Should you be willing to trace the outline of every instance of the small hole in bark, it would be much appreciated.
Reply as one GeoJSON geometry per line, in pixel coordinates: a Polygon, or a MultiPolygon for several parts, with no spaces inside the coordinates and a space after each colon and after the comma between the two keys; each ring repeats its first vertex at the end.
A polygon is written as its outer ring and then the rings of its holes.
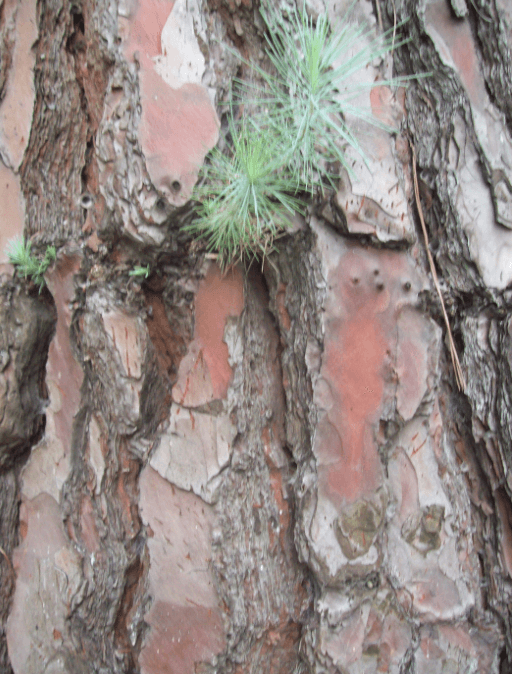
{"type": "Polygon", "coordinates": [[[355,285],[357,285],[358,284],[360,279],[357,277],[353,277],[352,279],[352,283],[355,285]]]}
{"type": "Polygon", "coordinates": [[[181,190],[181,185],[179,181],[175,180],[176,181],[173,181],[171,186],[174,192],[177,193],[181,190]]]}
{"type": "Polygon", "coordinates": [[[78,7],[72,7],[71,10],[73,18],[73,24],[75,31],[79,32],[83,34],[85,30],[85,26],[84,17],[80,12],[78,7]]]}
{"type": "Polygon", "coordinates": [[[84,209],[88,209],[92,207],[94,202],[93,197],[89,194],[86,193],[81,196],[80,200],[80,204],[84,209]]]}
{"type": "Polygon", "coordinates": [[[408,282],[405,282],[403,286],[405,291],[409,291],[411,288],[411,283],[407,281],[408,282]]]}
{"type": "Polygon", "coordinates": [[[378,292],[381,292],[384,288],[384,284],[382,282],[378,282],[376,285],[376,288],[378,292]]]}
{"type": "Polygon", "coordinates": [[[155,208],[158,210],[165,210],[166,204],[166,202],[162,199],[158,199],[155,205],[155,208]]]}
{"type": "Polygon", "coordinates": [[[373,272],[373,273],[375,276],[379,275],[379,269],[375,269],[373,272]]]}

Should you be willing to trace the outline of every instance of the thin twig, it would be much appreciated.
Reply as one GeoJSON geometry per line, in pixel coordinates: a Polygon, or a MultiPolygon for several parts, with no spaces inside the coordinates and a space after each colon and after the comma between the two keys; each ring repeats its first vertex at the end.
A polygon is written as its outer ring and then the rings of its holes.
{"type": "Polygon", "coordinates": [[[16,578],[16,574],[13,566],[12,563],[4,549],[0,546],[0,554],[2,554],[6,560],[10,569],[14,582],[16,578]]]}
{"type": "Polygon", "coordinates": [[[383,33],[383,26],[382,17],[381,13],[380,0],[377,0],[376,2],[376,6],[378,17],[378,23],[380,28],[380,32],[383,33]]]}
{"type": "Polygon", "coordinates": [[[476,12],[481,19],[488,23],[492,22],[492,18],[483,16],[480,12],[474,1],[475,0],[471,0],[471,3],[476,12]]]}
{"type": "Polygon", "coordinates": [[[392,39],[391,56],[393,57],[396,33],[397,21],[397,17],[395,4],[395,0],[392,0],[393,11],[394,17],[393,34],[392,39]]]}
{"type": "Polygon", "coordinates": [[[448,333],[450,348],[450,352],[458,387],[461,391],[465,391],[465,382],[457,351],[455,345],[448,317],[433,258],[430,251],[427,230],[424,219],[420,200],[418,183],[416,169],[416,156],[415,147],[410,139],[410,145],[413,155],[413,172],[415,197],[418,211],[423,233],[425,246],[430,268],[433,278],[434,284],[440,300],[444,318],[448,333]]]}

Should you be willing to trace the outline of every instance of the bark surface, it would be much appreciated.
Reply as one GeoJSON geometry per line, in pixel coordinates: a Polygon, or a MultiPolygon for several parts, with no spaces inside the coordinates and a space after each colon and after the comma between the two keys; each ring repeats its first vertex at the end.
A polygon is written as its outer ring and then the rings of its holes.
{"type": "MultiPolygon", "coordinates": [[[[225,275],[183,228],[194,216],[191,192],[206,154],[227,132],[227,99],[234,77],[251,77],[250,69],[235,54],[266,67],[264,26],[255,0],[81,0],[5,0],[0,5],[0,209],[3,222],[0,243],[0,672],[7,674],[166,674],[311,674],[508,672],[511,658],[511,10],[502,0],[357,0],[349,20],[412,39],[355,76],[377,82],[361,100],[370,113],[397,129],[393,134],[349,119],[369,159],[350,155],[355,174],[311,203],[261,266],[232,267],[225,275]],[[59,250],[43,291],[14,273],[2,249],[9,237],[24,233],[41,256],[50,243],[59,250]],[[424,241],[422,219],[464,379],[463,391],[457,384],[443,312],[424,241]],[[379,82],[393,74],[423,76],[394,91],[379,82]],[[416,204],[414,160],[420,197],[416,204]]],[[[313,18],[325,10],[335,27],[352,3],[310,0],[305,4],[313,18]]],[[[293,1],[279,2],[284,27],[293,1]]]]}

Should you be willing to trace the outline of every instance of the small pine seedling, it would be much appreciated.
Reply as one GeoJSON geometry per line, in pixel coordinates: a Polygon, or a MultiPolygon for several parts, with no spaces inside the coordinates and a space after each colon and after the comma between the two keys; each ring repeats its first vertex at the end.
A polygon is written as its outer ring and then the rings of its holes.
{"type": "MultiPolygon", "coordinates": [[[[304,7],[300,13],[296,9],[289,15],[290,25],[285,30],[279,12],[270,0],[266,0],[261,12],[268,29],[267,54],[274,67],[274,74],[270,74],[255,64],[247,63],[262,78],[263,86],[240,83],[243,92],[255,91],[256,97],[243,94],[243,104],[260,111],[236,125],[232,116],[229,122],[232,147],[228,155],[214,148],[209,157],[209,162],[202,172],[202,180],[194,196],[199,202],[198,218],[184,229],[207,239],[207,250],[218,252],[218,261],[221,267],[240,259],[263,256],[273,249],[273,242],[287,227],[294,212],[301,211],[300,193],[312,195],[327,182],[334,188],[336,176],[329,173],[329,166],[336,163],[354,175],[345,151],[350,147],[367,160],[357,138],[348,125],[348,115],[389,131],[388,126],[355,103],[355,99],[364,91],[376,86],[376,82],[354,82],[354,76],[374,60],[383,57],[409,40],[395,40],[396,27],[383,36],[373,37],[370,29],[350,25],[346,17],[336,29],[331,31],[327,15],[320,15],[315,23],[304,7]]],[[[380,81],[378,85],[403,85],[411,76],[380,81]]]]}
{"type": "MultiPolygon", "coordinates": [[[[382,36],[372,37],[372,31],[364,26],[357,27],[350,24],[346,15],[337,28],[330,32],[328,15],[320,15],[315,24],[304,6],[301,12],[294,10],[290,16],[290,26],[287,31],[279,21],[276,8],[268,1],[261,13],[268,28],[267,53],[276,71],[272,76],[257,66],[252,66],[266,82],[266,89],[255,88],[267,109],[266,122],[282,137],[284,146],[288,147],[289,169],[311,193],[318,184],[322,188],[323,176],[333,186],[333,176],[327,172],[327,165],[337,162],[352,175],[352,170],[345,154],[345,147],[350,146],[365,160],[364,152],[346,120],[348,115],[381,128],[392,129],[353,102],[361,93],[376,86],[376,82],[350,83],[353,77],[375,59],[383,57],[408,40],[395,40],[395,30],[388,31],[382,36]]],[[[379,82],[379,85],[403,85],[410,77],[399,77],[379,82]]]]}
{"type": "Polygon", "coordinates": [[[185,229],[207,239],[207,250],[218,252],[218,262],[222,269],[238,260],[244,260],[245,256],[254,257],[263,256],[271,250],[273,241],[289,223],[294,212],[301,209],[299,200],[294,196],[298,188],[297,183],[283,167],[283,149],[280,138],[271,131],[262,132],[246,119],[238,126],[231,116],[229,121],[232,143],[231,154],[227,156],[215,148],[210,155],[210,163],[203,172],[204,181],[196,188],[194,197],[201,202],[198,212],[199,217],[185,229]]]}
{"type": "Polygon", "coordinates": [[[17,274],[23,278],[28,278],[32,280],[35,285],[39,287],[39,293],[45,285],[44,275],[49,267],[56,258],[56,250],[54,246],[48,246],[43,258],[39,259],[31,253],[31,241],[26,241],[22,238],[17,238],[12,240],[8,243],[6,251],[9,261],[15,268],[17,274]]]}

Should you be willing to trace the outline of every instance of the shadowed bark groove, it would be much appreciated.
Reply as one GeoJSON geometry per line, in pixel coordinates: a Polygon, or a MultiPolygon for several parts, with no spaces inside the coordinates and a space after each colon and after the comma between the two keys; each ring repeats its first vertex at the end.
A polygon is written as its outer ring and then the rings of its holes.
{"type": "Polygon", "coordinates": [[[0,541],[2,552],[0,563],[0,670],[8,674],[12,672],[6,644],[5,626],[12,603],[15,581],[12,554],[24,533],[20,528],[19,514],[20,498],[20,471],[30,452],[31,447],[39,440],[44,431],[45,420],[44,411],[48,394],[45,384],[45,368],[49,344],[55,328],[55,313],[49,294],[45,291],[44,300],[27,294],[3,278],[0,290],[0,344],[2,383],[0,391],[0,541]]]}

